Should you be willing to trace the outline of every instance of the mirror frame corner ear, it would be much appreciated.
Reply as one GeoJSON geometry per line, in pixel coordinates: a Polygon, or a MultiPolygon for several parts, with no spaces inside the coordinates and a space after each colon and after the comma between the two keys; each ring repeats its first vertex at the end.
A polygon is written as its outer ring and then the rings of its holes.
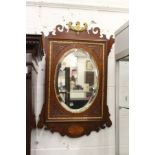
{"type": "Polygon", "coordinates": [[[48,36],[44,36],[43,44],[46,55],[46,80],[45,97],[45,101],[43,105],[38,124],[38,128],[46,127],[44,128],[53,132],[59,132],[62,136],[66,135],[73,138],[80,137],[84,135],[89,135],[93,131],[97,132],[101,129],[104,129],[105,127],[109,127],[113,124],[110,119],[110,115],[107,103],[107,74],[108,56],[114,42],[113,35],[108,40],[104,34],[101,39],[100,34],[100,29],[97,27],[90,30],[87,29],[87,24],[80,28],[79,21],[74,27],[72,23],[68,24],[69,29],[67,29],[61,25],[57,25],[56,28],[55,35],[52,34],[55,32],[50,32],[48,36]],[[82,48],[86,50],[93,58],[97,62],[97,66],[99,71],[99,89],[97,95],[92,104],[88,109],[80,113],[73,113],[68,111],[60,105],[55,93],[54,86],[54,74],[58,63],[60,59],[66,52],[73,48],[82,48]]]}

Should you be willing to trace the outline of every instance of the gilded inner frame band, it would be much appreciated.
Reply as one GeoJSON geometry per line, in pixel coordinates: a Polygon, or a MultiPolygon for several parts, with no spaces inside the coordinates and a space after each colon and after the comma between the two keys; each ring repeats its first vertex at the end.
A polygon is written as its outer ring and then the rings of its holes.
{"type": "MultiPolygon", "coordinates": [[[[101,116],[99,117],[58,117],[54,118],[56,117],[51,117],[50,115],[51,103],[50,105],[51,101],[51,90],[50,92],[51,86],[51,71],[52,59],[51,61],[52,57],[53,43],[66,43],[70,44],[72,43],[87,44],[91,44],[102,45],[103,55],[103,67],[104,69],[105,57],[105,52],[104,54],[105,50],[105,43],[96,43],[90,42],[70,41],[61,41],[63,40],[58,41],[54,40],[56,41],[49,41],[49,46],[50,44],[49,49],[49,69],[48,86],[48,93],[47,97],[48,96],[47,100],[48,106],[47,104],[48,112],[48,120],[47,122],[55,121],[58,122],[62,120],[72,121],[74,120],[79,121],[83,121],[87,120],[88,121],[92,121],[96,119],[102,119],[103,117],[103,108],[104,96],[102,96],[102,101],[101,106],[102,104],[102,109],[101,116]]],[[[104,78],[105,78],[104,74],[104,70],[103,72],[103,77],[102,81],[104,82],[104,78]]],[[[104,91],[104,86],[102,86],[102,95],[104,91]]]]}

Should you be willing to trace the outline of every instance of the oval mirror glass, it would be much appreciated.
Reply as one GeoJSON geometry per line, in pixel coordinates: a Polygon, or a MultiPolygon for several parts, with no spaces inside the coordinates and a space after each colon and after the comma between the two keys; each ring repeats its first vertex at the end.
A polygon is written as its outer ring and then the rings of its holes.
{"type": "Polygon", "coordinates": [[[84,111],[88,109],[92,104],[97,94],[98,90],[98,69],[96,64],[93,58],[88,52],[83,49],[78,48],[78,49],[74,48],[66,52],[64,56],[60,59],[57,65],[55,75],[55,85],[56,95],[59,102],[65,109],[71,112],[75,113],[79,113],[84,111]]]}

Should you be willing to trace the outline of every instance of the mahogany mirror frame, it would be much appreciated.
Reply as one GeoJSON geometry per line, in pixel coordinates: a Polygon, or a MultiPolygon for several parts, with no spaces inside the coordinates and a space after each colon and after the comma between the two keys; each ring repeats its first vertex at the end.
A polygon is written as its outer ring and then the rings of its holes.
{"type": "Polygon", "coordinates": [[[55,31],[55,35],[54,32],[49,32],[49,36],[44,36],[43,44],[46,55],[46,72],[45,101],[43,105],[38,124],[38,128],[43,128],[44,125],[46,130],[50,130],[52,132],[59,132],[62,136],[66,135],[73,138],[80,137],[84,135],[89,135],[93,131],[98,131],[107,127],[111,127],[112,123],[110,119],[110,115],[107,103],[107,72],[108,56],[110,52],[114,40],[112,36],[108,40],[104,34],[101,38],[100,35],[100,30],[98,27],[92,28],[89,31],[84,23],[82,28],[77,21],[77,24],[74,26],[71,24],[68,29],[61,25],[57,25],[55,31]],[[56,96],[55,87],[54,88],[55,82],[54,76],[56,69],[56,67],[60,59],[66,52],[73,48],[81,48],[88,52],[92,56],[95,61],[98,68],[99,74],[98,80],[99,84],[98,92],[92,104],[89,108],[84,111],[80,113],[73,113],[67,110],[61,106],[56,96]]]}

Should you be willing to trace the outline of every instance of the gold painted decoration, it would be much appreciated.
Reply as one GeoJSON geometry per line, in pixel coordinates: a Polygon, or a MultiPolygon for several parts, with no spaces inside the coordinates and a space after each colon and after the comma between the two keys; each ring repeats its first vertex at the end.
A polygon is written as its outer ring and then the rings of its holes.
{"type": "Polygon", "coordinates": [[[83,26],[81,26],[79,21],[77,21],[75,26],[74,27],[72,22],[70,22],[67,24],[66,24],[70,30],[77,32],[77,33],[87,30],[88,26],[88,24],[87,23],[83,23],[83,26]]]}

